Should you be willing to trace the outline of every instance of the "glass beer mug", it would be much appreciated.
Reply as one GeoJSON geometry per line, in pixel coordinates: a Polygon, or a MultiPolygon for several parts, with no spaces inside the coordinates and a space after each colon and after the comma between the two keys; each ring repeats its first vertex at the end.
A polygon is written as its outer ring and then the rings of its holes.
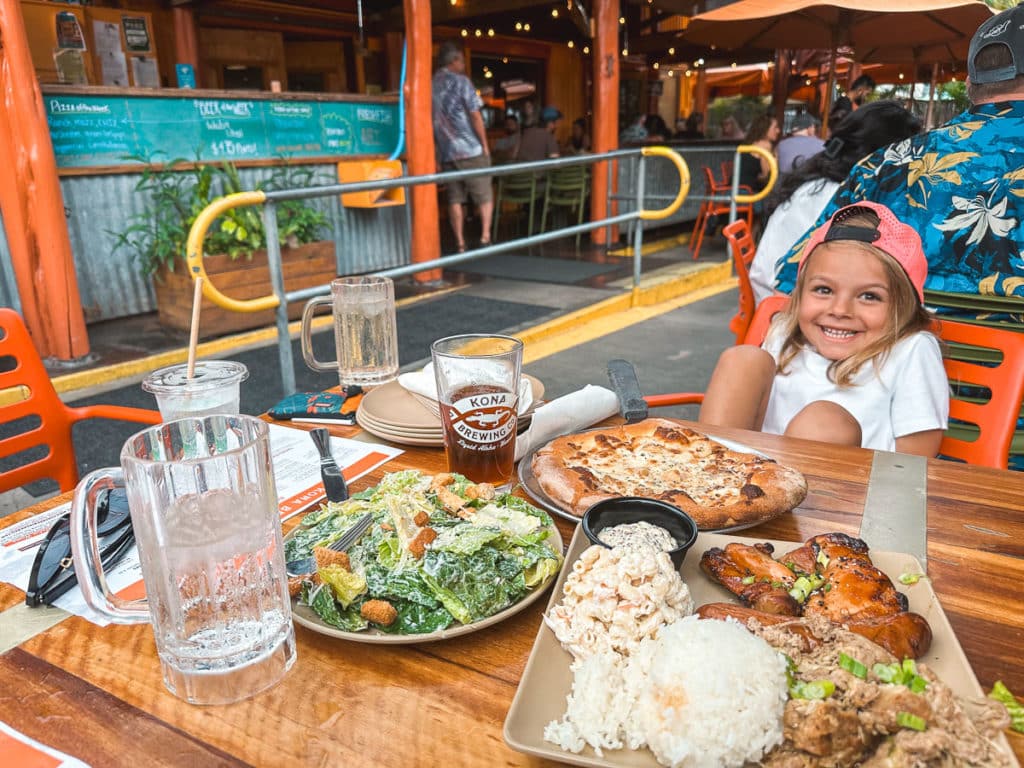
{"type": "Polygon", "coordinates": [[[277,683],[295,661],[295,641],[266,422],[247,416],[217,415],[169,422],[139,432],[128,439],[121,452],[121,468],[98,469],[85,477],[75,490],[71,515],[71,544],[80,586],[89,606],[116,624],[151,622],[166,686],[175,695],[195,704],[224,704],[247,698],[277,683]],[[126,490],[148,603],[125,602],[109,592],[98,561],[96,539],[96,501],[100,490],[123,484],[126,490]]]}
{"type": "Polygon", "coordinates": [[[312,299],[305,306],[302,320],[301,343],[304,360],[311,369],[317,371],[337,370],[341,386],[349,385],[374,386],[390,382],[396,378],[399,370],[394,284],[390,278],[373,276],[335,278],[331,284],[331,296],[312,299]],[[337,362],[325,363],[317,360],[312,349],[311,322],[316,307],[328,303],[332,305],[337,362]]]}

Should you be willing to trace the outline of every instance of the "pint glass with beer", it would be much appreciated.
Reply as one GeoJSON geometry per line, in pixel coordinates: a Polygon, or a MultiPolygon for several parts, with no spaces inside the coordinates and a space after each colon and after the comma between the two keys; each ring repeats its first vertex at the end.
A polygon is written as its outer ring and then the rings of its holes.
{"type": "Polygon", "coordinates": [[[513,337],[498,335],[469,334],[444,338],[432,343],[432,355],[449,471],[459,473],[476,483],[485,482],[500,486],[509,483],[513,473],[516,435],[518,399],[523,343],[513,337]]]}

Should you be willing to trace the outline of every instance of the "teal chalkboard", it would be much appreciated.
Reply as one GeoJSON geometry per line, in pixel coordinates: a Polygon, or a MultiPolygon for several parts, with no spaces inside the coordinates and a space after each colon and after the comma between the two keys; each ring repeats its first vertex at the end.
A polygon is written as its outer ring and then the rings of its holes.
{"type": "Polygon", "coordinates": [[[211,161],[317,157],[340,155],[390,154],[398,139],[397,105],[393,103],[239,99],[196,96],[192,98],[44,94],[47,117],[58,166],[66,169],[131,164],[129,157],[202,159],[211,161]]]}

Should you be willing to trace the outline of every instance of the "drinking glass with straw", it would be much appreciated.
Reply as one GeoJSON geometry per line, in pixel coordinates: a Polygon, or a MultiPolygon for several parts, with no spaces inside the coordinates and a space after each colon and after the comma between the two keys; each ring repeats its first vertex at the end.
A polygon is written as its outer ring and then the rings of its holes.
{"type": "Polygon", "coordinates": [[[142,383],[143,389],[155,395],[161,415],[165,422],[188,417],[199,417],[212,414],[238,414],[240,409],[240,384],[249,376],[247,367],[239,362],[224,360],[196,361],[202,293],[202,277],[195,279],[195,286],[187,364],[174,365],[156,370],[147,376],[142,383]]]}

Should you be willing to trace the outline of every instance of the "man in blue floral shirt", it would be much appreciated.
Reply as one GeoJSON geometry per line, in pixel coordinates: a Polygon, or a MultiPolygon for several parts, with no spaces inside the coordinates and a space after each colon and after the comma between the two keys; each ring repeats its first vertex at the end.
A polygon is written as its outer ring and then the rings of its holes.
{"type": "Polygon", "coordinates": [[[799,257],[811,232],[828,220],[837,209],[862,199],[884,204],[920,233],[929,262],[926,289],[957,293],[1024,297],[1024,66],[1024,6],[1019,6],[986,20],[976,32],[970,45],[968,63],[968,94],[974,107],[941,127],[878,150],[855,166],[813,226],[780,261],[777,289],[788,294],[794,287],[799,257]]]}
{"type": "MultiPolygon", "coordinates": [[[[467,170],[491,167],[485,127],[481,114],[482,101],[471,81],[465,74],[465,61],[461,48],[451,41],[442,44],[439,54],[440,66],[432,78],[433,125],[437,155],[444,171],[467,170]]],[[[448,202],[448,213],[459,253],[465,250],[463,205],[470,196],[478,207],[481,224],[481,246],[489,245],[493,202],[490,176],[479,176],[470,179],[448,182],[445,186],[448,202]]]]}

